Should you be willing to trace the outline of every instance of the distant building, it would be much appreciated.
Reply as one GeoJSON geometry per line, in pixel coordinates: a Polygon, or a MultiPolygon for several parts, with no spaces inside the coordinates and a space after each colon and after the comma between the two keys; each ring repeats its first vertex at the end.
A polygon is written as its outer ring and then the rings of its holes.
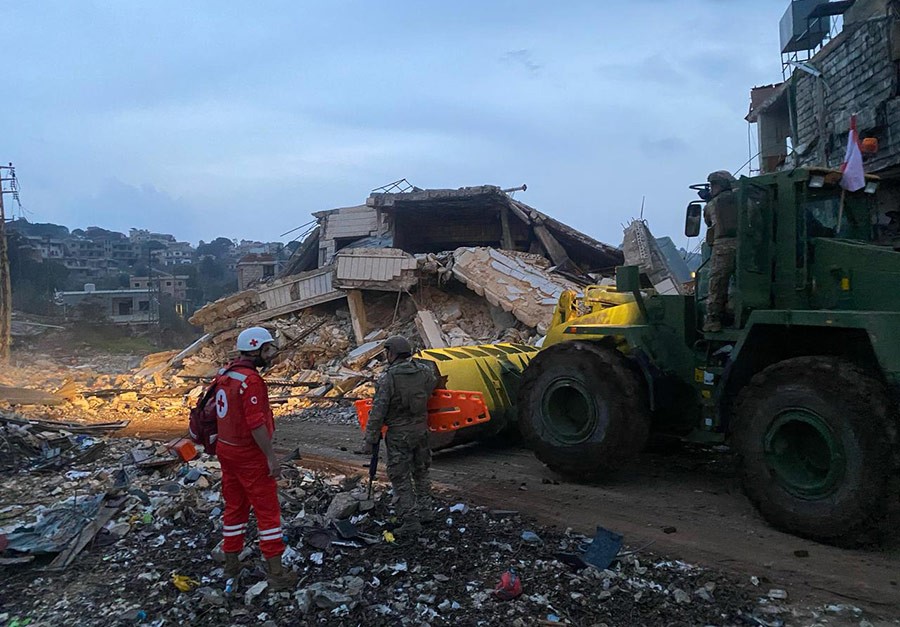
{"type": "Polygon", "coordinates": [[[151,241],[156,241],[164,243],[176,243],[176,238],[170,234],[157,233],[144,229],[137,229],[133,228],[130,229],[128,238],[134,243],[141,244],[151,241]]]}
{"type": "Polygon", "coordinates": [[[87,283],[82,291],[71,291],[57,292],[54,301],[56,305],[62,308],[64,316],[68,319],[78,318],[91,310],[90,305],[94,306],[99,313],[108,317],[115,324],[149,324],[155,322],[158,318],[156,307],[151,305],[150,293],[146,290],[134,289],[108,290],[96,290],[93,284],[87,283]]]}
{"type": "Polygon", "coordinates": [[[52,261],[60,261],[64,258],[66,251],[65,244],[63,239],[45,236],[32,236],[30,235],[25,237],[31,247],[40,253],[40,259],[43,261],[47,260],[52,261]]]}
{"type": "Polygon", "coordinates": [[[246,255],[240,259],[236,265],[238,280],[238,290],[241,291],[253,284],[266,279],[275,277],[282,270],[282,261],[271,254],[262,254],[252,253],[246,255]]]}
{"type": "Polygon", "coordinates": [[[165,249],[154,250],[152,254],[155,262],[159,265],[164,266],[173,266],[189,264],[193,263],[193,259],[195,252],[194,246],[187,242],[174,242],[166,244],[165,249]]]}
{"type": "Polygon", "coordinates": [[[187,282],[189,275],[174,275],[160,272],[153,275],[152,279],[145,276],[134,276],[129,279],[129,285],[132,290],[141,290],[145,293],[155,292],[168,297],[173,301],[176,313],[182,316],[188,316],[193,312],[188,294],[187,282]]]}

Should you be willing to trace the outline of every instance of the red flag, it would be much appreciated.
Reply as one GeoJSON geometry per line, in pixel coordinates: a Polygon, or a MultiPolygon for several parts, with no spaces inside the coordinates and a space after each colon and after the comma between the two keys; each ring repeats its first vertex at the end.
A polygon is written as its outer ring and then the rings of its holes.
{"type": "Polygon", "coordinates": [[[856,116],[852,115],[850,121],[850,129],[848,137],[848,143],[844,161],[841,166],[841,170],[843,174],[840,184],[844,189],[853,192],[857,191],[865,186],[865,175],[863,165],[862,154],[860,149],[856,123],[856,116]]]}

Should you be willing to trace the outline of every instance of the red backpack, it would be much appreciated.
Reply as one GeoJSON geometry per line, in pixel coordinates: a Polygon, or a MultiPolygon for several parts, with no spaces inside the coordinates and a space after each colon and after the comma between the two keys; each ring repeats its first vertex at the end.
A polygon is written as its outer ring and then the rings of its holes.
{"type": "Polygon", "coordinates": [[[189,422],[189,434],[191,439],[195,444],[202,445],[207,454],[214,456],[216,451],[216,442],[218,430],[216,406],[214,401],[219,377],[230,370],[226,368],[219,371],[218,375],[204,392],[190,411],[189,422]]]}

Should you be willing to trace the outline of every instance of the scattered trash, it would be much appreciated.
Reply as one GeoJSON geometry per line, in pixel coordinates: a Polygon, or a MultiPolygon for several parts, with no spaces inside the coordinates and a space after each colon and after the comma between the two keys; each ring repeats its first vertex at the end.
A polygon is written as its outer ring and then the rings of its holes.
{"type": "Polygon", "coordinates": [[[182,592],[189,592],[195,587],[200,586],[200,582],[193,579],[186,575],[172,574],[171,581],[178,590],[182,592]]]}
{"type": "Polygon", "coordinates": [[[500,581],[494,590],[494,596],[500,600],[506,601],[514,599],[522,594],[522,586],[521,581],[514,569],[510,568],[501,575],[500,581]]]}
{"type": "Polygon", "coordinates": [[[520,537],[524,541],[531,544],[542,544],[543,542],[541,538],[535,533],[531,531],[523,531],[520,537]]]}
{"type": "Polygon", "coordinates": [[[598,526],[595,533],[594,537],[587,547],[582,558],[586,562],[591,565],[600,570],[604,570],[611,564],[618,554],[622,545],[622,536],[619,534],[598,526]]]}
{"type": "MultiPolygon", "coordinates": [[[[243,567],[235,578],[226,580],[222,569],[220,472],[217,461],[202,455],[182,463],[160,444],[125,438],[107,440],[103,453],[96,460],[39,472],[23,466],[11,476],[0,475],[0,569],[16,571],[16,578],[0,577],[0,595],[4,600],[0,626],[16,620],[57,624],[76,623],[88,612],[112,624],[301,624],[305,623],[406,624],[453,622],[460,624],[622,624],[651,623],[664,613],[671,622],[681,624],[740,624],[738,613],[773,620],[765,611],[787,601],[766,598],[764,607],[750,584],[677,561],[634,556],[646,546],[622,550],[620,537],[601,529],[589,543],[578,533],[539,527],[510,510],[492,510],[462,503],[434,504],[457,520],[455,524],[426,526],[416,542],[396,543],[391,530],[395,525],[388,490],[378,490],[370,513],[330,520],[325,515],[339,493],[357,499],[358,478],[318,473],[299,467],[283,467],[279,487],[283,495],[283,529],[287,546],[281,561],[301,579],[296,591],[269,592],[253,523],[239,561],[243,567]],[[57,565],[79,559],[79,569],[49,570],[35,549],[42,544],[57,565]],[[495,588],[484,588],[485,569],[502,575],[495,588]],[[590,563],[605,545],[605,570],[590,563]],[[524,584],[531,591],[528,602],[500,603],[521,596],[524,584]],[[167,464],[154,465],[163,456],[167,464]]],[[[104,439],[95,434],[76,443],[91,448],[104,439]]]]}
{"type": "Polygon", "coordinates": [[[767,594],[768,598],[776,600],[785,600],[789,597],[787,591],[780,589],[770,589],[767,594]]]}
{"type": "Polygon", "coordinates": [[[244,599],[245,605],[251,605],[255,599],[265,591],[268,586],[268,582],[264,580],[253,585],[245,592],[244,599]]]}

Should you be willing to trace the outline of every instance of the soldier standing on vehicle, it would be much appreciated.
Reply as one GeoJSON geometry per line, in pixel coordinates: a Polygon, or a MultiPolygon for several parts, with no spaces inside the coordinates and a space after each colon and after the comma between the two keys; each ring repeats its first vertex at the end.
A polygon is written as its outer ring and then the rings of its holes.
{"type": "Polygon", "coordinates": [[[387,472],[397,499],[397,514],[402,523],[396,531],[399,536],[421,533],[422,522],[431,522],[433,518],[430,478],[431,452],[428,442],[427,403],[437,383],[432,367],[411,359],[411,347],[406,337],[394,336],[386,340],[384,346],[389,367],[377,383],[375,396],[366,427],[363,452],[370,455],[381,436],[382,426],[388,426],[385,440],[387,447],[387,472]]]}
{"type": "Polygon", "coordinates": [[[711,246],[711,264],[709,278],[706,320],[702,331],[712,333],[721,331],[723,319],[727,303],[729,283],[735,269],[735,264],[737,241],[737,198],[732,188],[735,178],[727,171],[721,170],[710,173],[707,180],[710,186],[710,195],[703,214],[707,225],[707,244],[711,246]]]}

